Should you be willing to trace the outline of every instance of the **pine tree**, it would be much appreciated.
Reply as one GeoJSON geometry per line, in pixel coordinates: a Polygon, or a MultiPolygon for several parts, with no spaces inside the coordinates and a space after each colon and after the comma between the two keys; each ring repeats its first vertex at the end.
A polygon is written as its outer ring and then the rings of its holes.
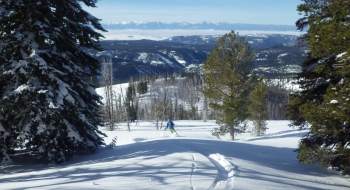
{"type": "Polygon", "coordinates": [[[297,21],[297,25],[299,29],[309,27],[307,34],[303,38],[311,50],[303,65],[303,70],[298,78],[299,84],[302,90],[293,94],[291,102],[288,107],[288,117],[293,120],[293,124],[302,127],[310,123],[310,133],[302,139],[297,150],[299,160],[305,164],[316,163],[325,167],[333,166],[343,171],[343,174],[350,174],[350,151],[349,147],[350,139],[350,114],[349,110],[350,90],[350,67],[349,60],[350,25],[349,10],[350,1],[346,0],[305,0],[304,3],[298,6],[299,11],[305,13],[305,17],[297,21]]]}
{"type": "Polygon", "coordinates": [[[140,94],[145,94],[147,91],[147,82],[145,81],[140,81],[137,85],[137,92],[140,94]]]}
{"type": "Polygon", "coordinates": [[[249,118],[253,123],[254,127],[252,133],[253,131],[253,134],[258,136],[263,135],[267,128],[266,126],[267,126],[266,120],[268,119],[267,106],[267,97],[268,93],[267,91],[267,87],[263,79],[261,78],[259,83],[258,84],[254,89],[251,94],[250,102],[248,106],[248,109],[250,114],[249,118]]]}
{"type": "Polygon", "coordinates": [[[101,31],[105,31],[101,26],[98,19],[82,9],[80,2],[84,3],[88,6],[94,7],[97,0],[86,0],[82,1],[74,0],[5,0],[0,2],[0,71],[0,97],[0,162],[9,159],[9,154],[13,153],[16,148],[23,148],[28,152],[35,155],[49,163],[58,163],[65,162],[74,155],[77,150],[89,150],[94,151],[101,145],[105,145],[97,126],[101,124],[101,114],[99,110],[100,98],[89,81],[91,77],[99,74],[100,62],[86,53],[82,49],[87,48],[100,50],[99,41],[102,35],[94,31],[91,26],[101,31]]]}
{"type": "Polygon", "coordinates": [[[128,87],[126,91],[126,95],[125,104],[126,107],[128,120],[131,122],[135,122],[136,119],[137,121],[137,103],[135,103],[136,93],[135,88],[135,84],[134,86],[133,82],[130,82],[128,87]]]}
{"type": "Polygon", "coordinates": [[[248,43],[232,30],[230,33],[226,34],[218,40],[218,44],[213,47],[212,53],[209,54],[203,66],[203,74],[205,78],[205,83],[202,91],[205,96],[209,98],[209,106],[213,109],[218,111],[218,117],[216,121],[220,126],[220,128],[215,128],[212,132],[213,135],[219,138],[227,133],[230,133],[231,140],[234,140],[234,134],[242,132],[243,128],[239,126],[241,124],[249,117],[248,108],[249,95],[254,85],[256,84],[257,78],[251,74],[252,60],[255,52],[250,52],[248,43]]]}

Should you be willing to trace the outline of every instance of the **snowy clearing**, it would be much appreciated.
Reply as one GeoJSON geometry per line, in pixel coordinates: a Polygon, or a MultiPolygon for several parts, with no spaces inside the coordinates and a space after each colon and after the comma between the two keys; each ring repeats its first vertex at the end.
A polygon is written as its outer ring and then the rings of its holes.
{"type": "Polygon", "coordinates": [[[115,131],[106,131],[102,129],[108,136],[105,140],[108,145],[116,135],[118,137],[117,146],[112,149],[102,148],[95,154],[75,156],[69,162],[58,165],[42,165],[25,156],[15,158],[13,163],[0,165],[0,177],[1,189],[120,189],[167,189],[171,190],[180,189],[215,189],[220,190],[243,189],[281,189],[285,190],[306,189],[350,189],[349,176],[341,176],[338,172],[332,171],[313,165],[301,165],[296,158],[297,153],[293,152],[296,148],[300,137],[306,134],[307,130],[301,131],[288,127],[289,121],[268,121],[268,129],[265,136],[254,137],[247,133],[237,135],[234,142],[229,142],[229,135],[219,140],[212,136],[210,130],[217,126],[214,121],[203,122],[199,121],[174,121],[179,136],[171,135],[169,131],[157,131],[152,123],[148,122],[131,123],[131,132],[127,132],[125,124],[118,124],[119,130],[115,131]]]}

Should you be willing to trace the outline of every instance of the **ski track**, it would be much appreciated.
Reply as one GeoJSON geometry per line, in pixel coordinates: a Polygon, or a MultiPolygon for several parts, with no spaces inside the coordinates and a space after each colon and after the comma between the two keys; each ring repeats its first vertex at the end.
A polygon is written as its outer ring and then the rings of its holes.
{"type": "MultiPolygon", "coordinates": [[[[203,149],[198,147],[186,145],[180,142],[179,143],[175,143],[179,146],[181,146],[189,149],[196,152],[197,153],[202,155],[207,158],[214,164],[217,169],[217,175],[215,179],[212,184],[208,187],[208,190],[210,190],[219,189],[216,187],[220,184],[225,183],[225,188],[224,186],[223,190],[233,190],[234,188],[234,177],[235,175],[240,173],[237,166],[233,164],[233,161],[232,161],[228,158],[218,153],[214,154],[208,154],[204,155],[206,151],[203,149]]],[[[192,161],[190,180],[190,190],[194,190],[197,189],[193,186],[192,181],[192,177],[194,173],[197,166],[197,161],[196,157],[192,152],[191,154],[193,163],[192,161]]]]}
{"type": "Polygon", "coordinates": [[[149,178],[148,182],[149,180],[149,188],[152,187],[152,178],[149,178]]]}
{"type": "Polygon", "coordinates": [[[216,188],[216,187],[219,183],[224,182],[226,182],[226,184],[223,190],[232,190],[234,187],[234,175],[236,174],[235,170],[236,166],[231,163],[227,158],[222,155],[217,153],[218,154],[212,154],[208,157],[213,164],[215,165],[218,170],[218,173],[216,178],[212,184],[209,188],[209,190],[217,189],[216,188]]]}
{"type": "Polygon", "coordinates": [[[195,155],[191,153],[193,163],[192,161],[191,173],[190,180],[190,186],[191,184],[190,190],[194,190],[197,189],[193,186],[192,181],[192,177],[195,170],[197,166],[197,160],[195,155]]]}

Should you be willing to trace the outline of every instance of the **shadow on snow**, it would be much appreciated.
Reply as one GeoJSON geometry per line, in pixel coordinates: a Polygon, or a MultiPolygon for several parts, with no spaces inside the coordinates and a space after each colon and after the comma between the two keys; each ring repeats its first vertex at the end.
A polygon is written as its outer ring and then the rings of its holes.
{"type": "MultiPolygon", "coordinates": [[[[170,139],[149,141],[125,145],[116,147],[112,150],[105,148],[101,148],[97,153],[86,156],[75,156],[69,162],[58,165],[44,165],[36,163],[33,158],[24,157],[22,158],[15,158],[15,164],[0,165],[0,183],[17,182],[31,182],[39,179],[46,180],[61,178],[54,184],[47,184],[48,186],[57,185],[96,181],[110,177],[123,177],[123,179],[130,179],[130,184],[135,183],[132,179],[136,176],[155,180],[160,184],[167,185],[166,178],[193,174],[193,169],[189,166],[185,168],[183,162],[191,162],[189,158],[182,157],[163,163],[155,163],[154,159],[169,159],[169,155],[193,152],[201,154],[208,158],[209,155],[218,153],[232,160],[239,159],[249,163],[287,173],[286,175],[280,176],[262,171],[258,171],[253,168],[242,168],[239,163],[235,165],[236,177],[248,178],[265,181],[269,180],[274,183],[284,183],[297,189],[311,189],[310,184],[318,185],[323,183],[327,187],[328,183],[300,178],[292,178],[291,176],[305,175],[305,174],[318,177],[332,175],[324,169],[314,166],[306,166],[299,163],[296,157],[297,155],[292,148],[281,148],[266,146],[248,144],[239,142],[231,142],[215,140],[170,139]],[[305,185],[306,182],[309,186],[305,185]]],[[[207,171],[214,169],[212,164],[210,165],[202,165],[200,170],[195,171],[195,176],[211,176],[214,178],[213,174],[207,171]]],[[[344,188],[344,186],[332,184],[329,188],[344,188]]],[[[39,185],[30,187],[42,188],[47,186],[39,185]]],[[[272,136],[267,136],[261,138],[275,138],[272,136]]],[[[115,181],[115,185],[118,185],[118,181],[115,181]]]]}

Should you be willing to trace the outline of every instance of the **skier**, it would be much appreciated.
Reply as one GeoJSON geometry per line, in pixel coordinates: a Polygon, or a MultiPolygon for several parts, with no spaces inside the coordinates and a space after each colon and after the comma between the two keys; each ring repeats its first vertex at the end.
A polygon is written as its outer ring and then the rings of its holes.
{"type": "Polygon", "coordinates": [[[166,127],[164,130],[166,130],[168,127],[170,131],[173,135],[174,131],[177,135],[177,133],[174,128],[175,124],[169,119],[166,127]]]}

